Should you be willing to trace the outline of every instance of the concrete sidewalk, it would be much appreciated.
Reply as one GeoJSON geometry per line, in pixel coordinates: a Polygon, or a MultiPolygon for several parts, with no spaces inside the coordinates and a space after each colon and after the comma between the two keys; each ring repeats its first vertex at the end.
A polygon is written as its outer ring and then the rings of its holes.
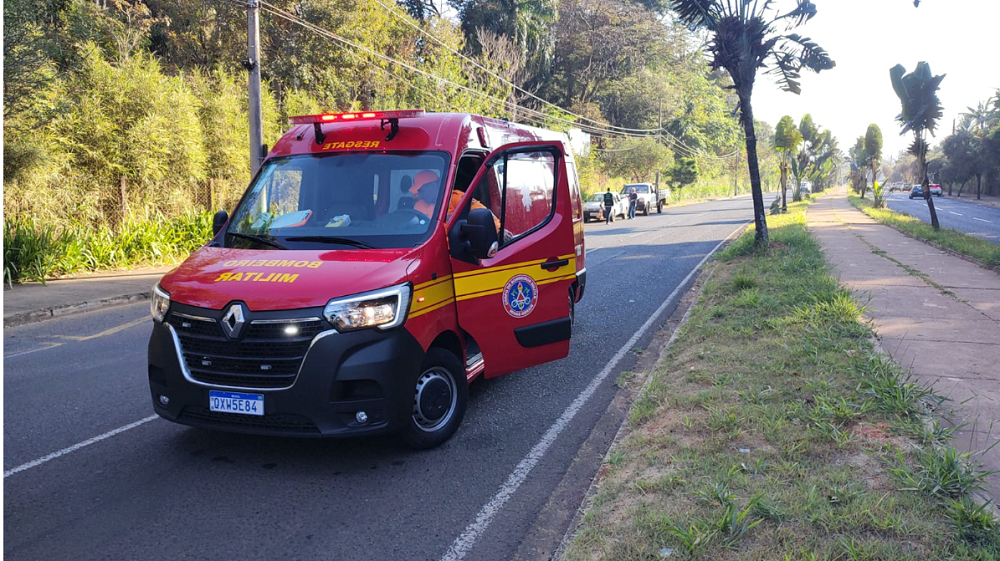
{"type": "MultiPolygon", "coordinates": [[[[820,243],[840,282],[850,288],[867,307],[866,315],[872,320],[883,349],[899,364],[909,369],[917,380],[932,387],[935,392],[950,399],[946,406],[953,409],[952,421],[967,424],[955,434],[955,446],[961,450],[981,452],[1000,439],[1000,275],[884,226],[851,206],[846,197],[846,188],[840,188],[811,205],[807,212],[808,226],[820,243]]],[[[987,453],[976,455],[989,470],[1000,470],[1000,448],[999,444],[987,453]]],[[[987,491],[996,499],[1000,499],[1000,474],[994,474],[988,481],[987,491]]]]}
{"type": "Polygon", "coordinates": [[[43,320],[62,315],[148,299],[153,286],[171,267],[157,267],[118,272],[104,272],[78,276],[74,278],[48,280],[44,286],[40,283],[29,283],[4,287],[3,298],[3,310],[4,328],[43,320]]]}

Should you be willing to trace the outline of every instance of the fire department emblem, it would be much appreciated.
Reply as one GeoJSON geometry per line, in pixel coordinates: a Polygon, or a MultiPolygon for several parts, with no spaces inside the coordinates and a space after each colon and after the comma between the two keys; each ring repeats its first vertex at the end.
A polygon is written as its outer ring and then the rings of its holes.
{"type": "Polygon", "coordinates": [[[538,300],[538,287],[534,280],[528,275],[516,275],[509,280],[505,286],[502,295],[504,308],[508,314],[515,318],[522,318],[530,314],[536,307],[538,300]]]}

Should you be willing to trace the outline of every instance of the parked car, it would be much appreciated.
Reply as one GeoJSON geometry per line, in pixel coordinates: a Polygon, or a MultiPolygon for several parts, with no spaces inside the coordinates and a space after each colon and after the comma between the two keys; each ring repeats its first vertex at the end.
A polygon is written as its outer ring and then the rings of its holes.
{"type": "Polygon", "coordinates": [[[807,181],[802,181],[800,184],[799,188],[802,193],[811,193],[811,182],[807,181]]]}
{"type": "Polygon", "coordinates": [[[921,185],[913,185],[910,190],[909,199],[923,198],[923,193],[921,185]]]}
{"type": "Polygon", "coordinates": [[[929,187],[930,194],[933,196],[942,196],[943,192],[941,186],[938,184],[930,184],[929,187]]]}
{"type": "Polygon", "coordinates": [[[648,216],[650,209],[655,208],[660,214],[669,194],[669,189],[665,188],[657,189],[655,184],[645,183],[638,183],[624,185],[621,191],[622,198],[626,200],[626,212],[628,208],[628,197],[632,188],[635,188],[638,196],[636,208],[636,212],[648,216]]]}
{"type": "Polygon", "coordinates": [[[891,183],[889,188],[889,192],[902,191],[904,187],[903,182],[894,182],[892,183],[891,183]]]}
{"type": "MultiPolygon", "coordinates": [[[[596,220],[601,221],[605,220],[604,191],[591,195],[584,204],[584,221],[596,220]]],[[[628,200],[616,193],[612,192],[615,201],[612,212],[611,221],[613,222],[617,217],[626,218],[628,210],[628,200]]]]}

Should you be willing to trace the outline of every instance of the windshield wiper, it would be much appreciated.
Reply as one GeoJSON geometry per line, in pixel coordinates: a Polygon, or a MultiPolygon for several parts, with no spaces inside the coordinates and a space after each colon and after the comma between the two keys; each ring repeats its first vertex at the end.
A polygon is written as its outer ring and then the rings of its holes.
{"type": "Polygon", "coordinates": [[[287,241],[293,241],[314,242],[338,244],[367,249],[377,249],[377,247],[368,243],[356,240],[350,238],[330,236],[296,236],[284,238],[287,241]]]}
{"type": "Polygon", "coordinates": [[[227,232],[226,235],[232,236],[252,241],[273,247],[278,249],[285,250],[288,248],[277,242],[264,237],[233,232],[227,232]]]}

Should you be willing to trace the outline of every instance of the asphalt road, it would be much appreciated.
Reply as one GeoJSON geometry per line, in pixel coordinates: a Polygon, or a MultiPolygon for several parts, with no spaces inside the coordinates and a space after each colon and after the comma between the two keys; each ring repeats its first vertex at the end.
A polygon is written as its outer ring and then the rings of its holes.
{"type": "MultiPolygon", "coordinates": [[[[958,230],[995,243],[1000,243],[1000,209],[989,205],[967,202],[957,198],[942,196],[933,198],[939,222],[942,227],[958,230]]],[[[908,214],[930,224],[930,216],[926,201],[921,198],[910,200],[907,192],[890,194],[887,203],[892,210],[908,214]]]]}
{"type": "MultiPolygon", "coordinates": [[[[146,344],[151,322],[145,303],[110,309],[4,330],[4,558],[8,560],[107,559],[259,559],[414,560],[463,559],[504,560],[526,555],[520,549],[529,534],[557,543],[566,527],[551,528],[548,538],[541,515],[559,487],[581,496],[593,473],[572,480],[564,476],[616,394],[615,377],[636,364],[634,349],[645,348],[677,303],[663,305],[704,256],[752,216],[750,199],[746,198],[687,206],[630,221],[587,224],[588,290],[579,306],[569,358],[472,385],[466,420],[452,440],[436,450],[416,452],[401,448],[390,438],[339,441],[268,438],[191,429],[153,417],[146,381],[146,344]],[[628,342],[659,308],[661,313],[633,346],[628,342]],[[611,366],[608,361],[621,351],[625,357],[611,366]],[[565,411],[578,411],[567,421],[565,411]]],[[[614,430],[603,441],[602,455],[614,430]]]]}

